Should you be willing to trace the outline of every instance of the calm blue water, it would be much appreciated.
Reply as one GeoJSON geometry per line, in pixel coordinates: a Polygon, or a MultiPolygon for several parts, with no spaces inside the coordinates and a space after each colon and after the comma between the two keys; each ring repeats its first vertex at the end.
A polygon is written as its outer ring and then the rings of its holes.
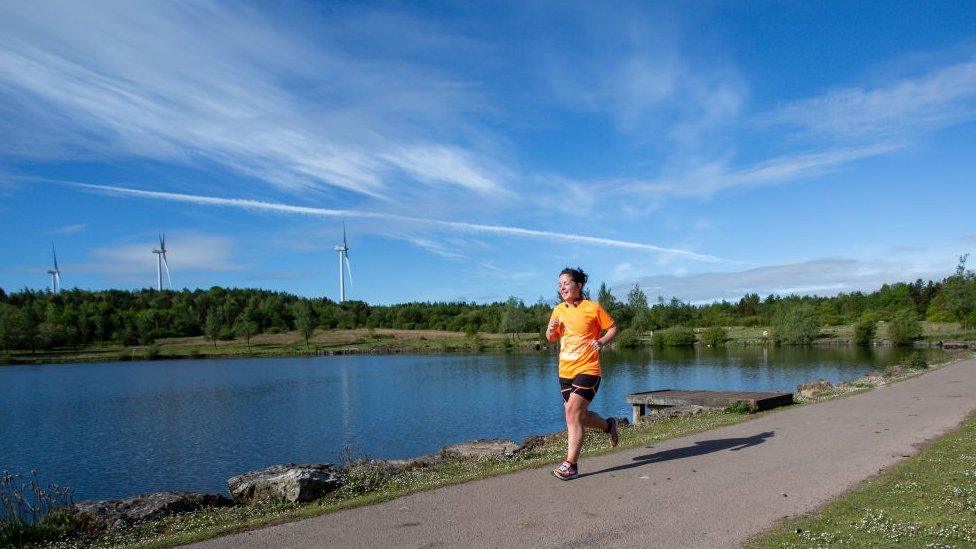
{"type": "MultiPolygon", "coordinates": [[[[564,429],[554,355],[520,355],[350,356],[295,358],[134,362],[0,367],[0,469],[24,473],[35,467],[42,482],[53,482],[72,487],[76,499],[122,497],[148,491],[179,490],[226,492],[225,479],[240,473],[278,463],[340,460],[345,446],[354,457],[401,458],[433,452],[445,444],[478,438],[505,437],[517,441],[528,435],[564,429]]],[[[905,351],[894,349],[775,349],[749,348],[713,351],[689,349],[624,353],[607,352],[604,356],[604,381],[591,409],[603,414],[630,415],[623,396],[631,392],[665,388],[792,391],[798,383],[821,378],[837,382],[901,360],[905,351]]]]}

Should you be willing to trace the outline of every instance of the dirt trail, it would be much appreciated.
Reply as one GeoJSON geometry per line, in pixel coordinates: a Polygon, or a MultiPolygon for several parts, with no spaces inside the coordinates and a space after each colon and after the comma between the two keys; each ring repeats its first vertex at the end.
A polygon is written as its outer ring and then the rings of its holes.
{"type": "Polygon", "coordinates": [[[553,478],[547,469],[536,469],[408,496],[385,503],[206,541],[200,547],[365,547],[502,546],[733,547],[785,516],[808,512],[916,451],[923,443],[956,427],[976,406],[976,360],[970,359],[897,384],[855,396],[778,412],[743,423],[580,462],[582,477],[565,483],[553,478]]]}

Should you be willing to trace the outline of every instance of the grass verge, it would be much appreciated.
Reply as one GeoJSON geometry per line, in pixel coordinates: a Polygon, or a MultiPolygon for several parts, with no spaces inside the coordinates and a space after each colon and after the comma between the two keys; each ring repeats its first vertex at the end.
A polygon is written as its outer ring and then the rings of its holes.
{"type": "Polygon", "coordinates": [[[914,547],[951,548],[976,546],[976,426],[976,415],[972,415],[954,431],[936,441],[917,455],[904,461],[890,470],[864,483],[851,492],[810,515],[785,521],[777,525],[763,537],[746,544],[750,549],[816,547],[914,547]]]}

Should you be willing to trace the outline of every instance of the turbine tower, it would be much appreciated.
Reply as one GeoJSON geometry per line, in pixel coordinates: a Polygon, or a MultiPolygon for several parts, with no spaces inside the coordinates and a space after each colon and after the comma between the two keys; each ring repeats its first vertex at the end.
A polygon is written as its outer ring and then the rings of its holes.
{"type": "Polygon", "coordinates": [[[159,235],[159,249],[153,249],[153,253],[157,255],[157,290],[161,292],[162,286],[162,275],[163,269],[165,269],[167,281],[171,290],[172,290],[172,283],[166,255],[165,240],[165,233],[159,235]]]}
{"type": "Polygon", "coordinates": [[[344,224],[343,227],[343,239],[342,244],[336,245],[334,249],[339,255],[339,288],[340,292],[339,299],[340,303],[345,301],[345,294],[344,275],[343,268],[344,264],[350,280],[350,285],[352,285],[352,280],[351,269],[348,257],[348,248],[346,240],[346,232],[344,224]]]}
{"type": "Polygon", "coordinates": [[[54,266],[52,270],[49,270],[46,272],[52,276],[52,290],[55,295],[59,294],[61,285],[60,271],[59,271],[54,243],[52,241],[52,246],[53,262],[54,266]]]}

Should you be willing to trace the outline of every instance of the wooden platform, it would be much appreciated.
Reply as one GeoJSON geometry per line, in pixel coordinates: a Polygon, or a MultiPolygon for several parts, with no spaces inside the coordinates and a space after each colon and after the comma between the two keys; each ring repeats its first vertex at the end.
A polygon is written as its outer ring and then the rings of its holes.
{"type": "Polygon", "coordinates": [[[733,402],[740,401],[746,402],[755,410],[764,410],[793,403],[793,393],[758,392],[680,390],[666,389],[629,394],[626,398],[627,402],[633,406],[633,420],[635,424],[645,413],[647,405],[656,408],[686,405],[695,405],[722,408],[733,402]]]}

